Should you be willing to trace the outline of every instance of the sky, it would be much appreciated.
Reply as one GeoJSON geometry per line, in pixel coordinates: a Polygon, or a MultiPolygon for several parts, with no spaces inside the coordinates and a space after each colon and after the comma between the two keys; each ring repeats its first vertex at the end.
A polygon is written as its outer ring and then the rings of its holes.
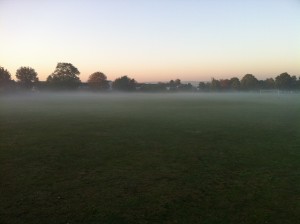
{"type": "Polygon", "coordinates": [[[16,70],[22,66],[30,66],[36,70],[41,81],[45,80],[54,70],[58,62],[66,62],[71,63],[80,70],[80,80],[86,81],[89,75],[97,71],[104,72],[110,81],[120,76],[127,75],[141,82],[167,81],[178,78],[184,81],[209,81],[212,77],[220,79],[236,76],[240,78],[247,73],[253,74],[260,79],[275,77],[283,72],[298,76],[300,75],[300,0],[161,0],[29,0],[0,0],[0,66],[8,69],[14,78],[16,70]]]}

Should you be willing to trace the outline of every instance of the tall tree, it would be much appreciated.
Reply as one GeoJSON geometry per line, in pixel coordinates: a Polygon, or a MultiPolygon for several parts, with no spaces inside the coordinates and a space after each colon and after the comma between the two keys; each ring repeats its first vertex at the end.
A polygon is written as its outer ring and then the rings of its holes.
{"type": "Polygon", "coordinates": [[[258,81],[254,75],[250,74],[246,74],[242,79],[241,81],[241,85],[242,89],[247,90],[252,90],[257,89],[258,85],[258,81]]]}
{"type": "Polygon", "coordinates": [[[285,90],[292,89],[296,88],[297,82],[297,80],[295,76],[291,76],[287,73],[286,72],[281,74],[275,78],[275,84],[278,89],[285,90]]]}
{"type": "Polygon", "coordinates": [[[107,76],[104,74],[100,72],[95,72],[89,76],[88,83],[91,89],[96,90],[105,90],[109,89],[109,82],[107,80],[107,76]]]}
{"type": "Polygon", "coordinates": [[[0,67],[0,87],[5,87],[9,85],[10,85],[11,81],[12,83],[11,76],[11,75],[8,70],[7,70],[2,67],[0,67]]]}
{"type": "Polygon", "coordinates": [[[170,90],[171,89],[173,89],[177,86],[176,85],[174,80],[170,80],[168,85],[169,85],[170,90]]]}
{"type": "Polygon", "coordinates": [[[169,90],[173,91],[178,90],[181,84],[181,80],[180,79],[176,79],[174,82],[174,80],[170,80],[168,84],[169,90]]]}
{"type": "Polygon", "coordinates": [[[176,79],[174,82],[175,86],[178,87],[181,85],[181,80],[180,79],[176,79]]]}
{"type": "Polygon", "coordinates": [[[20,67],[16,72],[16,77],[20,86],[23,88],[28,89],[30,89],[39,82],[36,71],[33,68],[29,67],[20,67]]]}
{"type": "Polygon", "coordinates": [[[52,74],[48,76],[47,81],[48,84],[52,87],[59,89],[74,89],[78,88],[81,82],[79,78],[80,73],[78,69],[70,63],[58,63],[55,70],[52,74]]]}
{"type": "Polygon", "coordinates": [[[210,86],[211,90],[216,91],[220,90],[220,81],[214,78],[212,78],[210,86]]]}
{"type": "Polygon", "coordinates": [[[127,76],[123,76],[119,78],[118,78],[113,82],[112,86],[114,90],[125,91],[134,91],[136,87],[136,82],[135,80],[130,78],[127,76]]]}
{"type": "Polygon", "coordinates": [[[236,77],[234,77],[230,79],[230,86],[232,90],[239,90],[241,85],[240,80],[236,77]]]}

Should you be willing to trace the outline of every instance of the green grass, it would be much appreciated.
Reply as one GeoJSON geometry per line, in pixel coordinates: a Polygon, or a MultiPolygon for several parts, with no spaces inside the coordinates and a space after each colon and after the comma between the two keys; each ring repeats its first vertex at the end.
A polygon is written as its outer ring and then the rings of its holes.
{"type": "Polygon", "coordinates": [[[296,224],[300,218],[300,95],[287,95],[275,96],[271,95],[197,94],[181,95],[177,94],[121,95],[89,95],[83,94],[43,95],[35,96],[8,96],[0,98],[0,224],[29,223],[154,223],[288,223],[296,224]]]}

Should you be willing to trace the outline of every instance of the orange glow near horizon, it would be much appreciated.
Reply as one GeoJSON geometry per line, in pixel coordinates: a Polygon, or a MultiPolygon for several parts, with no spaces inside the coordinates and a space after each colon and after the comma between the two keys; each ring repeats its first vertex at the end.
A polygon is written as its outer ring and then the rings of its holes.
{"type": "MultiPolygon", "coordinates": [[[[271,77],[275,78],[278,75],[284,72],[287,72],[298,77],[300,74],[299,70],[290,68],[297,68],[297,57],[294,61],[289,61],[281,60],[276,62],[272,61],[267,67],[267,61],[262,60],[254,61],[243,61],[241,60],[236,63],[228,61],[222,63],[219,61],[215,64],[207,62],[184,64],[186,65],[179,64],[172,66],[165,66],[162,64],[156,65],[141,64],[138,66],[128,64],[118,68],[114,68],[110,65],[104,66],[91,65],[80,63],[76,63],[65,60],[58,61],[60,62],[69,62],[79,69],[80,73],[80,78],[83,82],[87,81],[89,75],[97,71],[101,71],[107,76],[109,80],[113,80],[118,77],[125,75],[127,75],[135,79],[140,82],[152,82],[167,81],[178,78],[184,81],[208,81],[213,77],[219,79],[224,79],[234,77],[242,78],[242,76],[248,73],[255,75],[259,79],[263,79],[271,77]]],[[[14,79],[17,68],[23,66],[28,66],[34,68],[38,74],[41,81],[44,81],[55,69],[57,62],[53,62],[49,65],[44,62],[39,64],[39,63],[33,61],[25,60],[29,62],[20,65],[16,65],[11,62],[7,61],[7,63],[4,62],[2,66],[9,70],[9,71],[14,79]]]]}

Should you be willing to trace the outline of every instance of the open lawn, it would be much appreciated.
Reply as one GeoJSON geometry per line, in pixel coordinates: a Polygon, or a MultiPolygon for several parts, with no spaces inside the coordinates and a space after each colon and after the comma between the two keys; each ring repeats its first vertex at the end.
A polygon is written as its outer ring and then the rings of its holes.
{"type": "Polygon", "coordinates": [[[11,96],[0,96],[0,224],[31,223],[41,224],[72,223],[221,223],[281,223],[299,223],[300,217],[300,95],[244,94],[122,94],[46,94],[40,93],[35,95],[11,96]]]}

